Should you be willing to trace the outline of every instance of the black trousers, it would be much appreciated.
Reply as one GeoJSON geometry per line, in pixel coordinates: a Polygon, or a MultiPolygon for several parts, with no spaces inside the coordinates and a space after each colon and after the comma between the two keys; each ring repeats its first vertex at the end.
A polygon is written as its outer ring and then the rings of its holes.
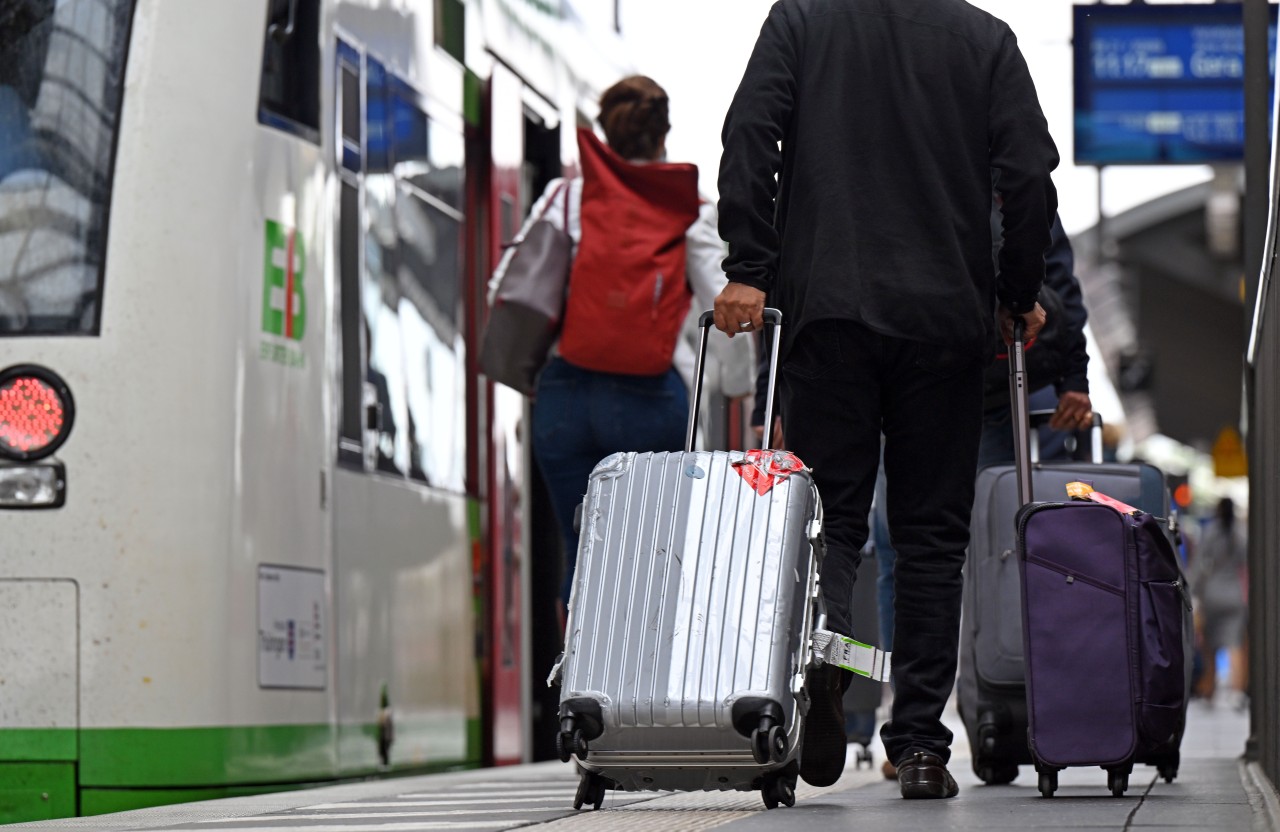
{"type": "Polygon", "coordinates": [[[892,716],[880,731],[890,760],[896,763],[912,752],[925,751],[949,760],[952,734],[940,721],[956,676],[964,559],[968,543],[982,416],[983,363],[979,354],[881,335],[851,320],[820,320],[800,331],[781,369],[783,425],[788,445],[812,470],[823,501],[828,552],[821,576],[831,630],[848,633],[853,582],[868,533],[868,520],[883,435],[890,533],[897,555],[895,578],[895,630],[892,672],[895,689],[892,716]]]}

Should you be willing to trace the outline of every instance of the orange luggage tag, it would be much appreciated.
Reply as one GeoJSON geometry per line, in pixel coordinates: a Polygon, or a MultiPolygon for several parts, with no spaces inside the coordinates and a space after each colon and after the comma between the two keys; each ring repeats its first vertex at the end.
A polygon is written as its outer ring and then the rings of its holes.
{"type": "Polygon", "coordinates": [[[1090,501],[1110,507],[1122,514],[1133,515],[1141,514],[1141,510],[1094,490],[1092,484],[1086,482],[1078,481],[1067,484],[1066,489],[1069,499],[1083,501],[1090,501]]]}

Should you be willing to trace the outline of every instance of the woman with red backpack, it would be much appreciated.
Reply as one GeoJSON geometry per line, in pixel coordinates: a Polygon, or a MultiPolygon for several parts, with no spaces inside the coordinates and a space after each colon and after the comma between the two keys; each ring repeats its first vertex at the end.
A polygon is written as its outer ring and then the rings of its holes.
{"type": "MultiPolygon", "coordinates": [[[[716,207],[698,196],[696,166],[664,163],[669,126],[667,93],[650,78],[634,75],[615,84],[601,97],[599,121],[607,140],[607,147],[589,130],[579,131],[582,178],[553,181],[529,216],[565,225],[572,244],[571,267],[562,328],[552,356],[538,377],[532,418],[533,450],[549,490],[567,553],[561,599],[567,605],[574,574],[578,537],[572,522],[592,469],[602,458],[619,451],[675,451],[683,448],[689,405],[689,383],[676,368],[692,366],[681,332],[695,297],[698,310],[708,310],[727,281],[720,267],[725,250],[716,230],[716,207]]],[[[753,356],[749,339],[730,340],[716,334],[711,345],[711,358],[720,368],[720,391],[729,396],[743,396],[751,390],[753,356]]]]}

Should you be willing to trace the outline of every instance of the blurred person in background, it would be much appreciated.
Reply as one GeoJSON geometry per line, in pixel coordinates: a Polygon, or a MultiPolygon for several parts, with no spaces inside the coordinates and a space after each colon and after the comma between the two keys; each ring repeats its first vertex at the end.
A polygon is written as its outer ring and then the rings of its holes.
{"type": "MultiPolygon", "coordinates": [[[[581,501],[594,466],[604,457],[619,451],[679,451],[684,445],[694,360],[683,315],[671,327],[675,345],[669,370],[656,375],[637,375],[584,368],[562,356],[564,337],[538,378],[532,417],[533,451],[549,490],[565,551],[561,602],[568,605],[575,569],[579,535],[574,528],[575,509],[581,501]]],[[[666,160],[666,137],[670,129],[668,93],[649,77],[637,75],[622,79],[601,95],[599,121],[614,159],[607,160],[618,180],[625,181],[629,168],[641,168],[666,160]]],[[[636,253],[618,246],[614,238],[590,237],[596,227],[583,216],[610,218],[610,199],[636,199],[635,191],[619,197],[601,182],[588,183],[581,179],[554,179],[531,211],[522,238],[536,217],[567,226],[575,266],[581,266],[584,251],[617,264],[636,253]]],[[[651,188],[644,193],[664,195],[670,204],[646,204],[653,217],[694,217],[683,238],[685,287],[673,290],[691,293],[694,301],[688,316],[710,309],[727,280],[720,266],[725,250],[716,230],[717,214],[714,204],[698,198],[695,190],[685,199],[670,198],[673,189],[651,188]]],[[[749,393],[754,362],[749,342],[713,337],[710,352],[717,365],[721,394],[732,397],[749,393]]],[[[667,322],[652,323],[649,307],[644,308],[641,324],[627,330],[627,339],[656,339],[667,322]]],[[[605,280],[613,276],[575,267],[571,282],[605,280]]],[[[565,332],[573,324],[574,306],[570,303],[565,314],[565,332]]],[[[580,320],[577,325],[589,327],[598,322],[580,320]]],[[[646,172],[632,170],[642,180],[646,172]]],[[[608,354],[599,363],[608,365],[608,354]]]]}
{"type": "MultiPolygon", "coordinates": [[[[1089,392],[1087,340],[1084,329],[1088,319],[1080,284],[1074,273],[1074,253],[1059,217],[1055,216],[1051,230],[1051,245],[1046,254],[1046,275],[1039,299],[1048,314],[1048,319],[1036,342],[1027,349],[1026,356],[1030,390],[1029,405],[1032,411],[1055,410],[1051,423],[1039,432],[1040,460],[1045,461],[1068,459],[1071,454],[1066,441],[1071,432],[1088,429],[1092,425],[1093,410],[1089,392]]],[[[1007,353],[1002,350],[988,368],[985,375],[983,428],[978,467],[1011,463],[1015,460],[1007,353]]],[[[993,257],[998,264],[1003,239],[1000,201],[997,195],[992,206],[991,218],[993,257]]]]}
{"type": "Polygon", "coordinates": [[[1229,498],[1222,498],[1217,506],[1214,518],[1207,524],[1190,563],[1187,578],[1195,602],[1198,642],[1202,655],[1203,669],[1197,693],[1211,703],[1219,686],[1217,678],[1217,657],[1220,650],[1228,651],[1231,675],[1230,686],[1237,696],[1237,705],[1243,707],[1247,680],[1247,660],[1243,647],[1247,608],[1247,544],[1244,531],[1235,514],[1235,503],[1229,498]]]}

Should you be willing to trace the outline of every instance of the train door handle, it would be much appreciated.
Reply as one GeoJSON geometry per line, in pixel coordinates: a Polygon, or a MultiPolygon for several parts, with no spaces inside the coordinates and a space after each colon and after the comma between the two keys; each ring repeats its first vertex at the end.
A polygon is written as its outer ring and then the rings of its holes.
{"type": "Polygon", "coordinates": [[[277,43],[282,44],[289,40],[294,33],[296,27],[298,4],[298,0],[289,0],[287,8],[285,9],[284,22],[280,21],[280,15],[276,15],[268,28],[268,36],[277,43]]]}

